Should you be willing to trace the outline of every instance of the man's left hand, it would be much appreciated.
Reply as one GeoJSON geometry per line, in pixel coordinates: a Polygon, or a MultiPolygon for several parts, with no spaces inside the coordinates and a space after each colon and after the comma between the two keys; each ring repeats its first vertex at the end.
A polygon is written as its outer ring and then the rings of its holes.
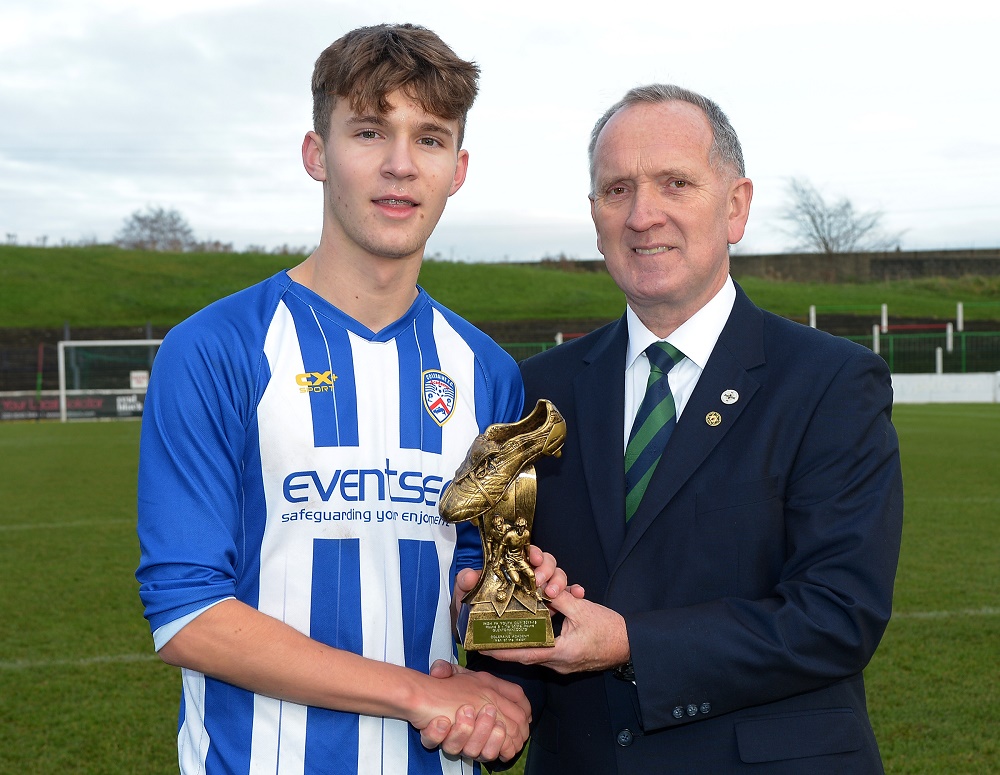
{"type": "Polygon", "coordinates": [[[546,666],[561,674],[610,669],[628,662],[630,655],[625,619],[613,610],[576,596],[568,588],[550,602],[549,607],[565,616],[562,628],[553,648],[527,648],[492,650],[482,652],[498,660],[546,666]]]}

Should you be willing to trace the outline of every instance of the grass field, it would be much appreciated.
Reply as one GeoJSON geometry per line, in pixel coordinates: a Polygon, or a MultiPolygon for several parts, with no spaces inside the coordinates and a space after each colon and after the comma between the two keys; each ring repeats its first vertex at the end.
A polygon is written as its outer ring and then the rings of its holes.
{"type": "MultiPolygon", "coordinates": [[[[176,773],[174,741],[179,680],[177,672],[154,659],[133,576],[138,557],[134,520],[138,422],[61,424],[0,423],[0,564],[4,580],[0,600],[0,774],[176,773]]],[[[1000,714],[1000,405],[898,406],[894,415],[901,439],[906,495],[906,518],[893,621],[867,673],[870,710],[888,772],[908,775],[1000,772],[1000,748],[996,740],[1000,714]]]]}

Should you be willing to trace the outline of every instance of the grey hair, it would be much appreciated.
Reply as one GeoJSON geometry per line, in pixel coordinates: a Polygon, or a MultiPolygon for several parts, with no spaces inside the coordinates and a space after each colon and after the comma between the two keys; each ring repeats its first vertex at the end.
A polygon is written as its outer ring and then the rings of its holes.
{"type": "Polygon", "coordinates": [[[599,135],[612,117],[621,110],[643,102],[653,104],[674,101],[682,101],[693,105],[702,111],[711,125],[713,136],[710,158],[713,164],[720,163],[736,172],[739,177],[745,177],[744,159],[739,139],[727,116],[715,102],[697,93],[672,84],[654,84],[630,89],[623,98],[608,109],[595,125],[591,134],[588,150],[592,195],[595,182],[594,153],[599,135]]]}

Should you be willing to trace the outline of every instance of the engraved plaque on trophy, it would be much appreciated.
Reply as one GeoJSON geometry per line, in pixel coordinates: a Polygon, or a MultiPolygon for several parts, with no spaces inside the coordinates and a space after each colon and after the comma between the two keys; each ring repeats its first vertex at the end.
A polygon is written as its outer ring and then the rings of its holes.
{"type": "Polygon", "coordinates": [[[559,456],[566,436],[566,422],[552,403],[544,399],[538,401],[533,411],[519,422],[492,425],[476,438],[450,486],[443,493],[439,506],[440,515],[449,523],[471,521],[479,528],[484,554],[484,567],[477,586],[463,598],[468,616],[463,647],[468,651],[555,645],[551,617],[543,596],[536,586],[534,572],[528,557],[536,494],[535,461],[544,455],[559,456]]]}

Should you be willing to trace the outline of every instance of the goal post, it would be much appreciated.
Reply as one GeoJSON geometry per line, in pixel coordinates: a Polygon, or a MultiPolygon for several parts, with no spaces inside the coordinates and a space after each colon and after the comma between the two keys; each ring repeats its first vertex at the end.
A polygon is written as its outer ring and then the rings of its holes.
{"type": "Polygon", "coordinates": [[[162,339],[136,339],[132,340],[63,340],[58,343],[58,367],[60,420],[91,418],[120,418],[141,416],[144,397],[150,369],[162,339]]]}

